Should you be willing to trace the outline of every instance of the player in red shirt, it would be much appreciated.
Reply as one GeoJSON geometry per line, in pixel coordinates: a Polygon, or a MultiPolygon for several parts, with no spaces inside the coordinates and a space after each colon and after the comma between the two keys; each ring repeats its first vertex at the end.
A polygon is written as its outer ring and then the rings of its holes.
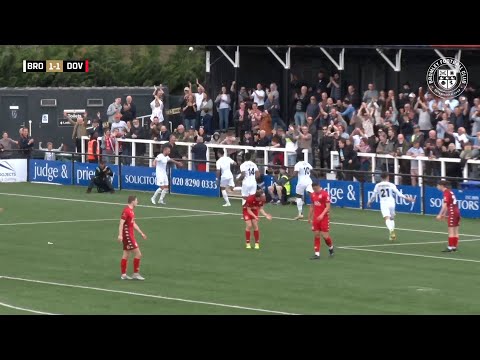
{"type": "Polygon", "coordinates": [[[245,221],[246,225],[246,248],[251,250],[250,239],[251,229],[253,225],[254,231],[255,245],[255,249],[259,249],[259,239],[260,237],[258,225],[259,216],[259,212],[263,214],[268,220],[272,220],[272,216],[264,211],[263,207],[266,201],[265,195],[262,190],[257,190],[255,194],[248,196],[244,205],[243,206],[243,217],[245,221]]]}
{"type": "Polygon", "coordinates": [[[138,205],[138,198],[132,195],[128,197],[128,204],[123,210],[120,222],[119,229],[118,241],[123,243],[123,255],[121,261],[121,279],[124,280],[132,279],[141,280],[145,280],[139,273],[141,254],[140,250],[134,236],[134,229],[140,233],[143,239],[147,239],[147,237],[141,230],[136,223],[135,220],[134,208],[138,205]],[[127,270],[128,258],[133,251],[134,257],[133,263],[134,265],[134,272],[132,277],[130,277],[126,274],[127,270]]]}
{"type": "Polygon", "coordinates": [[[437,184],[437,189],[443,193],[443,204],[439,214],[436,216],[437,220],[441,220],[446,219],[448,226],[448,246],[443,252],[453,252],[457,250],[459,238],[460,213],[456,197],[452,190],[449,188],[451,187],[449,181],[442,180],[437,184]]]}
{"type": "Polygon", "coordinates": [[[309,221],[312,225],[312,230],[314,233],[314,247],[315,255],[310,259],[315,260],[320,260],[320,236],[322,237],[329,248],[330,257],[334,255],[334,248],[332,240],[329,233],[329,221],[330,201],[330,197],[328,192],[322,189],[318,183],[314,183],[312,186],[314,192],[310,194],[311,198],[311,203],[309,215],[309,221]]]}

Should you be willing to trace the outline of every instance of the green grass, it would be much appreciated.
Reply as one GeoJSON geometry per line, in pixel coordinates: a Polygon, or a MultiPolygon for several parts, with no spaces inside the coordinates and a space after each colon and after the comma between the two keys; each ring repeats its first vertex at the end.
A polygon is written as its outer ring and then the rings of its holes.
{"type": "MultiPolygon", "coordinates": [[[[446,246],[446,224],[427,216],[399,214],[395,225],[402,229],[422,230],[427,232],[397,230],[398,243],[422,243],[413,245],[398,246],[390,244],[380,212],[333,208],[331,234],[337,249],[335,258],[327,258],[326,244],[322,244],[322,261],[309,261],[313,251],[313,237],[307,222],[290,220],[296,213],[296,207],[267,205],[266,210],[276,217],[271,222],[261,219],[261,250],[245,250],[244,245],[244,224],[240,217],[240,203],[234,200],[231,208],[221,208],[222,200],[167,194],[167,208],[151,205],[151,193],[138,193],[140,204],[136,211],[137,222],[150,239],[144,241],[137,235],[144,257],[141,264],[141,272],[147,281],[122,281],[118,278],[121,247],[116,241],[119,217],[129,192],[123,191],[112,194],[85,194],[85,188],[24,183],[0,185],[0,206],[6,210],[0,214],[0,276],[5,276],[86,287],[81,288],[0,278],[0,303],[36,311],[61,314],[269,314],[261,310],[300,314],[480,314],[480,308],[480,241],[462,242],[467,239],[480,239],[478,220],[462,219],[461,232],[459,251],[453,255],[439,252],[446,246]],[[30,224],[6,226],[1,224],[49,222],[54,223],[30,224]],[[81,200],[76,202],[48,199],[48,197],[81,200]],[[100,220],[95,222],[59,222],[57,221],[100,220]],[[405,253],[409,255],[388,254],[381,251],[405,253]],[[365,245],[382,245],[373,247],[351,248],[365,245]],[[212,303],[183,302],[178,299],[212,303]],[[358,249],[376,250],[381,252],[366,252],[358,249]],[[6,193],[37,196],[13,196],[6,193]],[[201,211],[211,211],[228,214],[216,214],[201,211]],[[334,223],[352,224],[357,226],[338,225],[334,223]],[[418,257],[414,254],[439,258],[418,257]],[[219,304],[241,307],[225,307],[219,304]]],[[[30,314],[25,311],[0,306],[0,314],[30,314]]]]}

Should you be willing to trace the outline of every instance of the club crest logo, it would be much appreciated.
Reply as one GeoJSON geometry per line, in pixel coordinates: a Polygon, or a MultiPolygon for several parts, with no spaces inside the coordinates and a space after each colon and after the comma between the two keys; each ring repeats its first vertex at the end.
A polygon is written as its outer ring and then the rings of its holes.
{"type": "Polygon", "coordinates": [[[433,94],[441,98],[449,99],[457,97],[464,91],[468,84],[468,73],[465,66],[459,61],[453,58],[441,58],[432,63],[427,72],[427,83],[430,90],[433,94]]]}

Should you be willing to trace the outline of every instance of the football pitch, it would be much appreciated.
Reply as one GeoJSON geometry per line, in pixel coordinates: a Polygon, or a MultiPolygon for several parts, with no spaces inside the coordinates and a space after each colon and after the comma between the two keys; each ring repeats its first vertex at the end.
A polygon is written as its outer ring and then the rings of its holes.
{"type": "MultiPolygon", "coordinates": [[[[22,183],[18,184],[0,184],[0,220],[0,314],[286,314],[480,314],[480,228],[478,219],[461,219],[459,250],[455,253],[441,253],[447,243],[446,224],[428,216],[400,214],[396,218],[397,240],[391,244],[380,212],[332,208],[331,221],[331,235],[336,247],[336,255],[329,259],[326,245],[322,243],[322,259],[317,261],[308,260],[313,253],[313,235],[307,222],[291,220],[296,214],[296,206],[266,205],[265,210],[275,216],[272,221],[260,219],[261,250],[245,249],[244,223],[241,217],[241,201],[232,200],[232,207],[222,207],[223,199],[204,198],[167,194],[165,206],[150,204],[151,193],[120,191],[114,194],[85,194],[86,188],[22,183]],[[143,254],[140,271],[146,281],[120,280],[120,262],[122,248],[117,239],[120,214],[130,194],[138,195],[139,205],[135,211],[137,224],[149,236],[146,241],[135,235],[143,254]]],[[[132,273],[132,263],[130,259],[128,274],[132,273]]]]}

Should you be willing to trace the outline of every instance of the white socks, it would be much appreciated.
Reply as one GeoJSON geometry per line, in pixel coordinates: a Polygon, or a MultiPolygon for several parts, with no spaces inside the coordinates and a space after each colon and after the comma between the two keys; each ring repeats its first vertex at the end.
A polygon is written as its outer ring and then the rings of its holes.
{"type": "Polygon", "coordinates": [[[161,193],[162,189],[160,188],[158,188],[155,192],[152,198],[155,200],[156,200],[158,194],[159,195],[161,193]]]}
{"type": "Polygon", "coordinates": [[[301,198],[297,198],[296,201],[298,212],[299,215],[302,215],[303,209],[303,200],[301,198]]]}
{"type": "Polygon", "coordinates": [[[166,189],[162,189],[161,192],[160,201],[163,201],[165,197],[166,193],[167,195],[167,191],[166,189]]]}
{"type": "Polygon", "coordinates": [[[224,199],[227,204],[229,203],[229,200],[228,195],[226,190],[221,190],[222,195],[224,199]]]}
{"type": "Polygon", "coordinates": [[[395,227],[395,222],[392,220],[386,220],[386,225],[389,231],[393,231],[395,227]]]}

